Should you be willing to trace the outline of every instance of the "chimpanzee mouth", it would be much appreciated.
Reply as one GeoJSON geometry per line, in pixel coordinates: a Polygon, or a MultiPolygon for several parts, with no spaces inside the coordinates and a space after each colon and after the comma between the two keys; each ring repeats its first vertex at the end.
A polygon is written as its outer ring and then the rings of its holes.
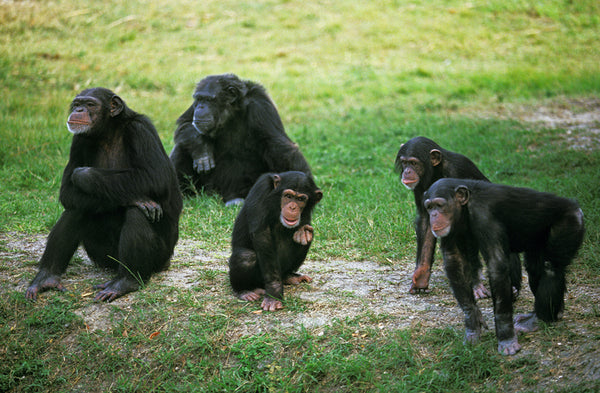
{"type": "Polygon", "coordinates": [[[289,228],[294,228],[298,226],[300,220],[299,219],[291,220],[288,219],[283,216],[283,213],[280,217],[280,221],[284,227],[289,228]]]}
{"type": "Polygon", "coordinates": [[[198,119],[194,118],[192,122],[192,124],[197,131],[201,134],[205,134],[205,133],[213,128],[214,124],[214,120],[210,119],[198,119]]]}
{"type": "Polygon", "coordinates": [[[89,123],[85,122],[77,122],[69,121],[65,124],[67,124],[68,131],[74,134],[81,134],[87,132],[90,128],[90,127],[89,123]]]}
{"type": "Polygon", "coordinates": [[[407,189],[413,190],[416,186],[418,182],[419,181],[413,180],[404,180],[403,178],[402,183],[407,189]]]}
{"type": "Polygon", "coordinates": [[[442,238],[447,236],[450,232],[451,227],[450,226],[447,226],[443,227],[432,227],[431,230],[433,234],[436,238],[442,238]]]}

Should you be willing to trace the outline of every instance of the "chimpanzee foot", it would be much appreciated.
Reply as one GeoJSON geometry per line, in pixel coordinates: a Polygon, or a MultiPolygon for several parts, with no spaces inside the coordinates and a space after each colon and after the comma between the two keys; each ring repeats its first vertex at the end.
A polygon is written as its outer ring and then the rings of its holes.
{"type": "Polygon", "coordinates": [[[539,329],[538,319],[535,313],[531,313],[527,314],[520,314],[514,317],[514,328],[516,333],[526,333],[535,331],[539,329]]]}
{"type": "Polygon", "coordinates": [[[284,281],[284,284],[292,285],[296,285],[305,282],[310,283],[308,282],[312,282],[312,278],[306,275],[296,274],[291,274],[293,275],[289,275],[284,281]]]}
{"type": "Polygon", "coordinates": [[[466,329],[465,334],[465,338],[464,343],[467,344],[475,344],[479,341],[481,333],[481,329],[474,330],[472,329],[466,329]]]}
{"type": "Polygon", "coordinates": [[[265,290],[261,288],[257,288],[251,291],[245,291],[237,293],[236,292],[236,296],[242,300],[248,301],[250,302],[259,300],[265,293],[265,290]]]}
{"type": "Polygon", "coordinates": [[[515,302],[518,298],[520,294],[520,292],[518,288],[513,286],[512,289],[512,301],[515,302]]]}
{"type": "Polygon", "coordinates": [[[38,294],[47,290],[52,289],[60,291],[67,291],[60,281],[60,276],[47,273],[40,271],[32,283],[27,289],[25,295],[26,299],[32,300],[36,300],[38,294]]]}
{"type": "Polygon", "coordinates": [[[490,291],[485,287],[483,283],[479,283],[473,287],[474,296],[476,300],[490,297],[491,295],[490,291]]]}
{"type": "Polygon", "coordinates": [[[511,338],[506,340],[502,340],[498,342],[498,352],[503,355],[510,356],[514,355],[521,349],[521,345],[518,343],[516,335],[515,336],[511,338]]]}
{"type": "Polygon", "coordinates": [[[229,207],[230,206],[235,206],[243,204],[244,200],[243,198],[235,198],[225,202],[225,206],[229,207]]]}
{"type": "Polygon", "coordinates": [[[265,311],[275,311],[281,309],[283,309],[283,305],[281,301],[273,298],[269,296],[265,296],[261,305],[262,309],[265,311]]]}
{"type": "Polygon", "coordinates": [[[116,279],[100,284],[94,286],[94,289],[101,289],[101,291],[96,295],[94,300],[99,301],[104,301],[111,302],[116,299],[130,292],[135,291],[139,289],[140,285],[136,280],[125,277],[116,279]]]}

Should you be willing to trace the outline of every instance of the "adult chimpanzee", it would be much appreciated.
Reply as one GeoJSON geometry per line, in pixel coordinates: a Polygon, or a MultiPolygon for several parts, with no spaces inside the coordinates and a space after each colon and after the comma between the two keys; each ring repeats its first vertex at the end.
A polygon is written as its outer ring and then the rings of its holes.
{"type": "Polygon", "coordinates": [[[441,179],[432,185],[424,195],[424,205],[429,215],[432,233],[440,239],[445,269],[455,296],[465,314],[466,342],[476,342],[479,338],[483,321],[471,290],[470,275],[473,268],[467,254],[470,242],[476,241],[487,264],[494,307],[496,333],[499,352],[506,355],[514,355],[520,348],[515,331],[529,332],[537,329],[538,318],[548,322],[557,320],[564,307],[565,272],[580,246],[584,235],[583,213],[576,202],[550,194],[532,190],[463,179],[441,179]],[[509,260],[511,252],[524,252],[530,287],[535,297],[534,313],[517,316],[513,327],[512,294],[509,277],[512,267],[509,260]]]}
{"type": "Polygon", "coordinates": [[[83,90],[72,102],[66,127],[74,134],[69,159],[63,174],[60,192],[60,200],[65,209],[50,233],[45,251],[41,259],[39,271],[26,291],[26,298],[35,299],[39,292],[52,288],[64,291],[60,279],[79,244],[82,243],[89,257],[99,266],[116,268],[117,274],[114,279],[95,287],[101,289],[94,299],[108,302],[137,289],[154,273],[167,268],[178,236],[178,223],[182,202],[174,169],[150,120],[128,108],[121,98],[105,87],[83,90]]]}
{"type": "MultiPolygon", "coordinates": [[[[409,292],[413,294],[427,292],[429,288],[429,281],[435,253],[436,239],[431,232],[428,217],[423,205],[423,194],[436,180],[447,177],[471,179],[489,181],[470,159],[463,155],[446,150],[430,139],[421,136],[413,138],[401,145],[395,161],[396,169],[401,172],[401,181],[409,189],[413,191],[417,214],[415,220],[415,230],[417,238],[417,246],[416,267],[412,278],[412,282],[409,292]]],[[[476,299],[488,297],[490,293],[480,281],[480,262],[476,245],[472,245],[469,251],[469,257],[473,261],[472,265],[475,270],[472,285],[476,299]]],[[[511,256],[511,262],[517,267],[512,270],[511,280],[516,295],[520,289],[521,283],[520,261],[518,255],[511,256]]]]}
{"type": "Polygon", "coordinates": [[[227,204],[237,204],[243,200],[258,177],[265,172],[301,171],[310,175],[310,168],[297,146],[287,136],[275,106],[262,86],[250,81],[243,81],[233,74],[208,76],[199,82],[193,95],[194,103],[179,117],[174,137],[175,144],[170,157],[175,166],[182,191],[187,195],[193,195],[197,189],[218,193],[227,204]]]}
{"type": "Polygon", "coordinates": [[[278,174],[270,173],[263,174],[251,189],[235,222],[232,238],[232,254],[229,260],[229,273],[231,285],[237,297],[247,301],[256,301],[263,295],[262,308],[266,311],[274,311],[283,307],[283,284],[294,284],[313,281],[310,277],[295,273],[304,261],[313,238],[313,229],[311,225],[311,214],[314,207],[321,199],[323,194],[317,187],[311,177],[302,172],[292,171],[278,174]]]}

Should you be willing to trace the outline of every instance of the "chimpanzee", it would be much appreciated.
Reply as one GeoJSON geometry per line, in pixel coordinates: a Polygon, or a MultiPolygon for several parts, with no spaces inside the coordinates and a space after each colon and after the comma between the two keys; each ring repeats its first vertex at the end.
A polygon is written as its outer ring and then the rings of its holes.
{"type": "Polygon", "coordinates": [[[469,243],[473,240],[477,242],[487,266],[493,299],[496,331],[499,353],[513,356],[521,347],[517,340],[516,331],[529,332],[537,329],[538,319],[550,322],[558,319],[564,308],[565,278],[566,270],[580,247],[584,233],[583,213],[575,201],[534,190],[463,179],[441,179],[434,183],[424,195],[424,206],[428,212],[432,233],[440,239],[445,269],[455,296],[465,314],[466,342],[476,342],[479,338],[483,322],[481,313],[476,304],[471,287],[470,276],[473,268],[468,257],[469,243]],[[509,276],[513,267],[510,262],[510,253],[524,252],[530,287],[535,297],[534,313],[517,316],[513,324],[512,294],[509,276]]]}
{"type": "Polygon", "coordinates": [[[170,157],[175,166],[182,191],[187,196],[194,195],[198,189],[219,194],[228,205],[240,203],[245,198],[253,184],[260,175],[267,172],[302,171],[310,176],[311,172],[308,164],[298,148],[285,133],[283,125],[275,106],[262,86],[251,81],[243,81],[233,74],[210,75],[198,83],[193,95],[194,103],[178,118],[174,138],[175,144],[170,157]]]}
{"type": "Polygon", "coordinates": [[[63,173],[59,199],[65,209],[49,235],[46,248],[41,259],[39,271],[26,291],[27,299],[36,299],[39,292],[49,289],[65,290],[60,280],[78,246],[82,243],[88,255],[98,266],[116,268],[117,274],[113,280],[96,286],[100,290],[94,299],[109,302],[129,292],[137,290],[153,273],[166,269],[178,238],[178,224],[182,201],[174,169],[164,149],[154,126],[148,118],[131,110],[119,96],[104,87],[83,90],[71,103],[67,127],[74,134],[68,162],[63,173]]]}
{"type": "Polygon", "coordinates": [[[311,177],[302,172],[291,171],[278,174],[268,173],[261,175],[250,191],[235,222],[232,237],[232,254],[229,260],[229,275],[232,288],[236,296],[243,300],[254,301],[264,295],[261,307],[266,311],[273,311],[283,308],[283,284],[294,284],[313,281],[310,277],[296,273],[305,259],[313,238],[313,228],[310,224],[312,210],[321,199],[323,194],[317,187],[311,177]]]}
{"type": "MultiPolygon", "coordinates": [[[[395,161],[396,170],[401,172],[401,182],[409,189],[413,191],[417,214],[415,220],[415,230],[417,238],[417,247],[416,266],[412,279],[412,283],[409,292],[413,294],[429,292],[429,280],[434,259],[436,240],[430,230],[428,217],[423,205],[423,194],[436,180],[447,177],[472,179],[489,181],[470,159],[463,155],[446,150],[441,147],[434,141],[425,137],[420,136],[411,139],[407,142],[401,145],[395,161]]],[[[472,267],[477,269],[473,277],[472,285],[476,299],[488,297],[490,293],[480,281],[480,262],[477,248],[474,244],[469,251],[469,258],[473,259],[472,267]]],[[[511,257],[511,261],[516,267],[512,272],[511,279],[516,297],[521,286],[520,258],[516,254],[511,257]]]]}

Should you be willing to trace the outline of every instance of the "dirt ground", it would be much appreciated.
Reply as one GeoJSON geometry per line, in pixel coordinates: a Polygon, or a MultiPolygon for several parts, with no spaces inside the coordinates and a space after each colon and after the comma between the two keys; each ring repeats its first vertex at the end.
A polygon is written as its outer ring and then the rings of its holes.
{"type": "MultiPolygon", "coordinates": [[[[313,283],[286,290],[288,294],[298,297],[310,305],[303,311],[289,313],[281,311],[276,320],[278,329],[295,328],[302,325],[317,334],[335,320],[364,314],[366,310],[373,314],[386,315],[385,322],[377,322],[376,328],[410,328],[420,331],[450,325],[462,331],[463,316],[450,291],[438,257],[431,281],[432,293],[418,296],[408,294],[409,282],[414,264],[412,260],[395,261],[387,266],[368,261],[356,262],[337,260],[320,261],[307,260],[300,271],[313,277],[313,283]]],[[[521,340],[524,348],[515,356],[520,357],[532,355],[539,359],[546,372],[539,376],[539,391],[550,392],[586,381],[600,387],[600,283],[570,275],[564,318],[557,324],[568,334],[552,335],[553,345],[539,345],[544,336],[541,332],[531,333],[521,340]]],[[[564,137],[571,149],[600,150],[600,98],[583,101],[566,101],[536,108],[502,107],[493,112],[495,116],[517,118],[531,123],[533,127],[560,128],[566,130],[564,137]]],[[[150,285],[170,286],[184,289],[204,285],[206,293],[212,293],[218,297],[231,296],[226,284],[227,252],[203,252],[202,243],[191,239],[181,239],[177,246],[170,269],[153,277],[150,285]],[[212,272],[213,280],[206,280],[207,272],[212,272]]],[[[23,291],[37,268],[30,262],[39,260],[45,245],[45,236],[26,236],[16,233],[0,233],[0,261],[8,269],[0,269],[0,293],[11,290],[23,291]]],[[[109,309],[102,304],[93,302],[90,289],[90,303],[78,311],[91,330],[110,330],[109,309]]],[[[93,267],[81,249],[79,254],[83,263],[62,280],[68,289],[85,278],[100,282],[107,278],[107,273],[93,267]]],[[[273,328],[274,318],[264,318],[258,312],[242,315],[238,335],[259,333],[273,328]]],[[[527,312],[532,308],[533,300],[525,279],[521,295],[515,304],[516,312],[527,312]]],[[[493,334],[493,318],[491,300],[483,299],[479,303],[490,330],[483,334],[493,334]]],[[[118,307],[127,308],[132,300],[127,296],[112,303],[118,307]]],[[[515,386],[525,386],[518,383],[519,376],[515,375],[515,386]]]]}

